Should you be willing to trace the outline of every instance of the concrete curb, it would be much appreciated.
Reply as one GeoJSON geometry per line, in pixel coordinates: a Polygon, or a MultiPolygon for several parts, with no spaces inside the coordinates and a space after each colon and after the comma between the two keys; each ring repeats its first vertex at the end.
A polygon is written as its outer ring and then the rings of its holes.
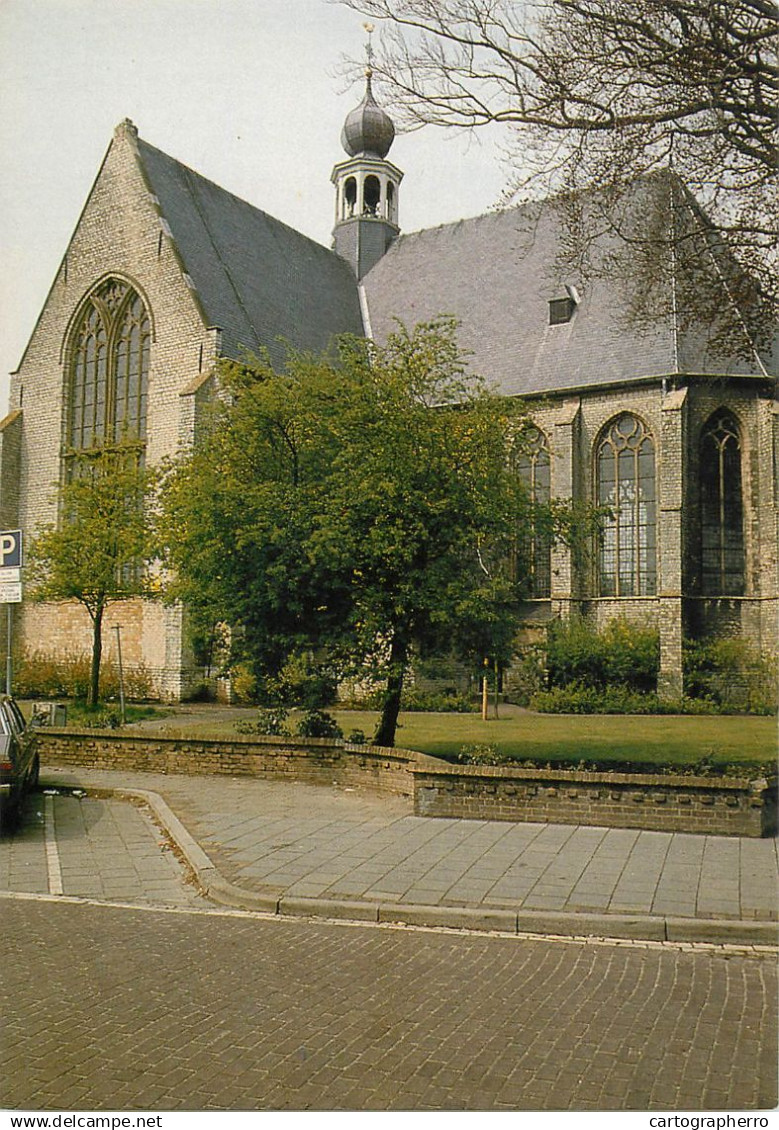
{"type": "MultiPolygon", "coordinates": [[[[623,939],[663,942],[775,946],[779,944],[779,921],[673,918],[652,916],[500,909],[359,901],[287,895],[246,890],[224,879],[210,858],[158,793],[148,790],[125,788],[101,789],[100,794],[139,800],[149,807],[192,871],[205,897],[220,905],[279,916],[323,918],[380,924],[398,924],[486,932],[623,939]]],[[[94,792],[88,785],[69,786],[94,792]]]]}

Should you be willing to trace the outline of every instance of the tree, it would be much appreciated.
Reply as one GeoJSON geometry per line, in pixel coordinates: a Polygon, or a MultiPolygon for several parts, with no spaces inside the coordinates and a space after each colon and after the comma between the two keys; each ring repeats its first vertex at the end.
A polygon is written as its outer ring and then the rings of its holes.
{"type": "Polygon", "coordinates": [[[523,418],[518,407],[489,395],[479,380],[469,377],[456,345],[454,323],[445,319],[408,332],[400,327],[382,347],[357,339],[341,338],[335,359],[292,353],[281,375],[264,358],[222,363],[221,376],[229,395],[202,446],[172,470],[163,492],[163,524],[168,541],[168,562],[177,577],[172,593],[207,621],[222,620],[231,626],[234,658],[248,659],[261,680],[275,677],[292,654],[314,648],[338,675],[372,678],[383,683],[383,708],[374,741],[393,745],[404,677],[415,643],[468,649],[507,635],[519,589],[504,566],[528,504],[507,457],[507,444],[521,441],[523,418]]]}
{"type": "MultiPolygon", "coordinates": [[[[645,244],[693,250],[689,256],[721,256],[725,246],[770,301],[776,297],[775,251],[777,238],[775,199],[778,10],[773,0],[521,0],[341,0],[362,13],[389,22],[372,69],[407,126],[504,127],[509,131],[512,173],[505,200],[536,193],[598,191],[585,226],[579,209],[571,226],[581,243],[607,228],[625,231],[619,204],[639,177],[670,169],[684,190],[658,195],[657,222],[650,222],[645,244]]],[[[632,252],[641,241],[640,224],[627,225],[626,242],[632,252]]]]}
{"type": "Polygon", "coordinates": [[[88,705],[95,706],[99,699],[99,680],[102,651],[102,629],[105,612],[109,604],[139,596],[156,596],[159,586],[147,569],[156,556],[151,508],[156,476],[141,466],[135,445],[115,448],[99,447],[81,453],[58,491],[59,524],[46,526],[33,541],[28,558],[29,593],[34,600],[52,602],[76,601],[85,608],[92,622],[92,651],[88,705]]]}

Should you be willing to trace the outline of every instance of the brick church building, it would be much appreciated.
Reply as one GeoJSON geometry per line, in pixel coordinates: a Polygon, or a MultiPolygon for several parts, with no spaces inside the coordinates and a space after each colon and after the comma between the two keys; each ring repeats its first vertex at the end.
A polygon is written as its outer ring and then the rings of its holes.
{"type": "MultiPolygon", "coordinates": [[[[600,626],[615,618],[658,628],[661,645],[660,692],[676,698],[682,690],[682,639],[723,634],[742,636],[763,655],[777,652],[777,504],[779,500],[779,412],[766,358],[751,348],[720,357],[707,329],[673,305],[639,329],[631,318],[623,285],[605,275],[584,280],[560,268],[565,226],[558,201],[526,205],[406,235],[399,230],[401,172],[388,158],[394,135],[393,123],[373,99],[369,76],[363,101],[347,117],[341,139],[347,156],[334,167],[335,221],[332,250],[324,247],[214,184],[142,140],[130,120],[118,125],[10,388],[10,412],[0,424],[0,529],[22,528],[27,539],[57,515],[53,488],[81,450],[126,436],[143,442],[149,466],[196,443],[218,359],[264,348],[281,365],[284,339],[300,349],[324,350],[336,334],[351,333],[383,340],[398,319],[410,327],[445,313],[460,319],[460,343],[492,387],[526,401],[538,431],[519,469],[537,498],[571,497],[611,508],[602,537],[583,558],[539,542],[533,555],[532,591],[525,608],[528,631],[578,611],[600,626]]],[[[124,663],[149,670],[161,697],[178,700],[203,680],[188,640],[184,610],[136,600],[109,610],[104,632],[109,655],[112,623],[122,623],[124,663]]],[[[24,603],[14,607],[14,640],[30,651],[89,652],[91,623],[81,606],[24,603]]]]}

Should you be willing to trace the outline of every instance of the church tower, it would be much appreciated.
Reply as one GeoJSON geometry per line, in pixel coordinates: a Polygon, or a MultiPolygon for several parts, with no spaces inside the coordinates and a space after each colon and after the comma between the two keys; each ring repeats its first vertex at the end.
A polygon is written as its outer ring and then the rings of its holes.
{"type": "Polygon", "coordinates": [[[403,173],[386,158],[395,136],[394,123],[375,101],[372,90],[371,48],[369,43],[365,94],[360,104],[347,115],[341,135],[341,142],[349,158],[334,167],[331,178],[336,188],[336,210],[333,243],[334,250],[351,265],[358,279],[362,278],[383,255],[399,233],[398,218],[398,192],[403,173]]]}

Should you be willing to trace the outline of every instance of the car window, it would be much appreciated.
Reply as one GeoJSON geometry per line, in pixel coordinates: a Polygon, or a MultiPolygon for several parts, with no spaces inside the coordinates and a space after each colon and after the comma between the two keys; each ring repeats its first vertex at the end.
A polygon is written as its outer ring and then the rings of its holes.
{"type": "Polygon", "coordinates": [[[17,704],[13,701],[9,701],[7,704],[12,727],[16,732],[20,734],[24,732],[26,724],[23,716],[17,704]]]}
{"type": "Polygon", "coordinates": [[[0,733],[8,735],[14,732],[11,726],[7,710],[7,702],[2,702],[0,705],[0,733]]]}

